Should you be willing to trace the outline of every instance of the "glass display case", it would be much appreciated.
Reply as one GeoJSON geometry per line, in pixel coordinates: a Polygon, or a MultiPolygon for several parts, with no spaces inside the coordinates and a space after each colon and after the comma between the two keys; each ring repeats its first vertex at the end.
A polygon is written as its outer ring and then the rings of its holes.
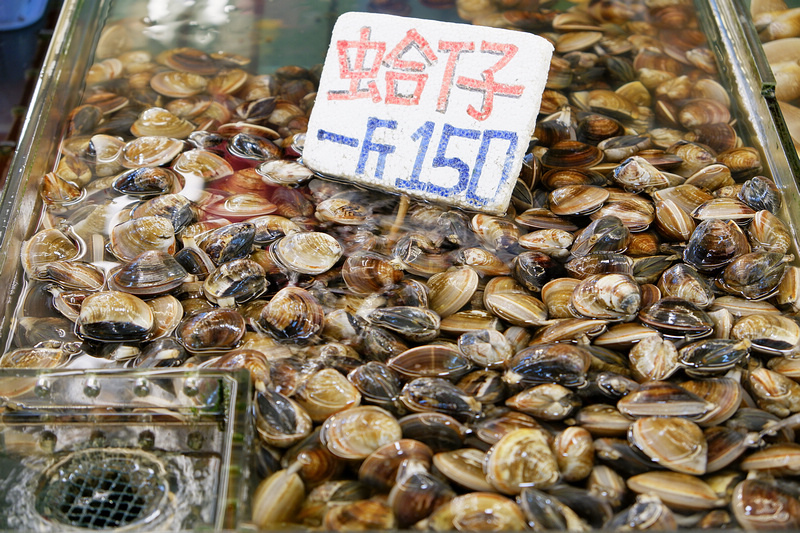
{"type": "Polygon", "coordinates": [[[684,0],[553,2],[534,0],[169,0],[65,0],[0,203],[2,313],[0,371],[0,529],[18,530],[361,529],[541,529],[754,528],[758,522],[788,530],[800,527],[795,488],[771,478],[797,471],[792,426],[800,409],[797,239],[800,166],[774,93],[775,84],[745,6],[728,0],[684,0]],[[533,32],[551,41],[555,50],[534,132],[505,217],[468,212],[349,185],[303,166],[303,143],[333,25],[340,13],[375,12],[533,32]]]}

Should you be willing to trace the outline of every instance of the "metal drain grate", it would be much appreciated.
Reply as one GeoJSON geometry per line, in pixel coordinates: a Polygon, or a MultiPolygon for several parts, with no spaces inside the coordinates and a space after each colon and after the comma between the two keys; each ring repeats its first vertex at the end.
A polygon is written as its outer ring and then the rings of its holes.
{"type": "Polygon", "coordinates": [[[168,500],[168,483],[164,465],[153,455],[142,451],[125,449],[92,449],[73,453],[49,469],[42,475],[36,497],[36,510],[45,519],[74,527],[95,530],[110,530],[149,522],[166,511],[165,505],[168,500]]]}

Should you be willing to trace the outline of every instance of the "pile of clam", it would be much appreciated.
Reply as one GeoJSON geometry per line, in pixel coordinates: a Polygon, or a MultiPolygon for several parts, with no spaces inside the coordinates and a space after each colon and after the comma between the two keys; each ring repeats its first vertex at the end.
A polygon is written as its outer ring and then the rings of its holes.
{"type": "Polygon", "coordinates": [[[800,73],[800,7],[789,8],[783,0],[755,0],[750,3],[750,11],[753,18],[753,23],[763,43],[764,52],[775,78],[775,94],[796,147],[800,145],[800,73]]]}
{"type": "Polygon", "coordinates": [[[259,439],[251,520],[260,528],[491,530],[555,529],[800,528],[800,487],[788,478],[800,472],[800,449],[793,436],[800,405],[800,327],[796,319],[800,270],[794,265],[780,188],[761,173],[759,153],[736,137],[727,93],[715,78],[715,66],[689,2],[619,3],[601,0],[559,14],[526,2],[462,0],[458,10],[475,22],[532,30],[554,40],[556,50],[537,128],[507,216],[495,217],[413,202],[319,178],[302,165],[302,138],[314,97],[315,73],[291,66],[269,75],[248,74],[244,58],[184,48],[155,53],[109,46],[126,26],[110,26],[100,40],[104,51],[89,72],[83,104],[72,112],[59,160],[40,188],[46,211],[42,229],[23,244],[22,260],[28,284],[15,321],[15,349],[0,357],[0,367],[201,367],[250,370],[255,387],[254,414],[259,439]]]}

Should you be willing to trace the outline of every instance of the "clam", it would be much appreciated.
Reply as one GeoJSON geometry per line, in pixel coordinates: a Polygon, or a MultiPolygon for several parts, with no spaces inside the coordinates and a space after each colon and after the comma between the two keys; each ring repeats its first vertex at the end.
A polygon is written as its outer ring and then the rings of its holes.
{"type": "Polygon", "coordinates": [[[302,382],[294,393],[293,398],[308,414],[312,421],[319,423],[325,421],[330,415],[347,409],[351,409],[359,405],[361,401],[361,395],[346,377],[333,368],[323,368],[313,373],[302,382]]]}
{"type": "Polygon", "coordinates": [[[603,152],[596,147],[578,141],[566,140],[554,144],[545,154],[542,158],[542,164],[547,168],[590,168],[603,160],[603,152]]]}
{"type": "Polygon", "coordinates": [[[714,406],[708,401],[693,393],[673,383],[664,381],[649,381],[641,384],[638,389],[629,393],[616,404],[620,412],[626,415],[637,417],[657,416],[690,417],[696,418],[707,414],[714,406]]]}
{"type": "Polygon", "coordinates": [[[397,481],[388,494],[388,502],[397,517],[399,527],[407,527],[420,521],[428,516],[437,508],[442,506],[452,499],[455,495],[452,489],[443,481],[430,473],[424,465],[411,461],[405,461],[398,470],[397,481]]]}
{"type": "Polygon", "coordinates": [[[600,173],[590,169],[576,168],[558,168],[549,170],[542,175],[539,181],[544,187],[550,190],[555,190],[568,185],[583,185],[602,186],[606,184],[606,178],[600,173]]]}
{"type": "Polygon", "coordinates": [[[641,290],[638,284],[629,276],[622,274],[589,275],[575,287],[570,300],[570,308],[576,316],[612,320],[623,320],[634,315],[639,309],[641,302],[641,290]]]}
{"type": "Polygon", "coordinates": [[[270,253],[278,263],[288,270],[305,274],[318,275],[330,270],[342,255],[343,249],[340,243],[334,238],[327,234],[318,232],[301,232],[287,235],[275,241],[269,248],[270,253]]]}
{"type": "Polygon", "coordinates": [[[701,475],[705,473],[707,460],[707,445],[701,429],[693,422],[684,418],[672,417],[645,417],[637,420],[632,424],[629,433],[629,439],[632,445],[638,448],[655,462],[666,468],[677,472],[696,475],[701,475]]]}
{"type": "Polygon", "coordinates": [[[259,484],[254,493],[252,506],[253,522],[258,527],[273,527],[277,524],[288,522],[295,516],[300,507],[305,496],[305,488],[301,478],[296,472],[287,469],[277,471],[259,484]]]}
{"type": "Polygon", "coordinates": [[[169,253],[157,250],[149,250],[143,252],[121,266],[112,270],[109,274],[108,284],[111,289],[137,295],[153,295],[168,292],[179,286],[186,278],[187,272],[169,253]]]}
{"type": "Polygon", "coordinates": [[[426,283],[429,289],[428,295],[430,308],[442,318],[446,318],[460,309],[469,302],[478,286],[479,278],[477,272],[467,265],[462,267],[453,267],[444,272],[432,275],[426,283]]]}
{"type": "Polygon", "coordinates": [[[493,491],[492,487],[486,480],[483,470],[483,465],[485,461],[485,453],[475,448],[462,448],[457,450],[439,452],[433,456],[433,464],[438,472],[457,485],[475,491],[493,491]]]}
{"type": "Polygon", "coordinates": [[[678,362],[678,352],[674,344],[658,335],[651,335],[640,340],[629,352],[629,357],[633,374],[639,382],[650,381],[655,381],[667,379],[679,369],[678,362]]]}
{"type": "Polygon", "coordinates": [[[168,71],[164,71],[154,75],[150,80],[150,86],[153,90],[162,95],[174,98],[184,98],[196,95],[204,91],[207,86],[207,79],[198,74],[189,72],[168,71]]]}
{"type": "Polygon", "coordinates": [[[395,484],[399,469],[405,461],[414,461],[427,467],[431,465],[433,454],[432,450],[424,443],[411,439],[402,439],[386,444],[377,449],[362,462],[358,472],[359,481],[380,491],[388,491],[395,484]]]}
{"type": "Polygon", "coordinates": [[[774,252],[783,254],[787,253],[791,246],[792,237],[790,232],[786,225],[778,218],[769,211],[765,210],[761,210],[756,212],[751,222],[748,226],[747,231],[753,251],[757,251],[774,252]]]}
{"type": "Polygon", "coordinates": [[[648,493],[657,495],[665,504],[677,510],[688,511],[697,511],[725,506],[725,500],[719,497],[707,483],[692,475],[668,471],[659,472],[655,471],[631,477],[627,482],[630,489],[637,493],[642,494],[648,493]]]}
{"type": "Polygon", "coordinates": [[[63,288],[76,290],[97,291],[102,289],[105,282],[105,274],[100,268],[90,263],[72,260],[58,260],[40,265],[31,274],[31,279],[54,282],[63,288]]]}
{"type": "Polygon", "coordinates": [[[254,299],[264,292],[268,284],[264,270],[260,265],[251,259],[243,258],[224,263],[206,278],[203,285],[203,291],[209,301],[222,305],[224,303],[242,303],[254,299]]]}
{"type": "Polygon", "coordinates": [[[214,264],[220,265],[229,261],[245,257],[251,252],[255,236],[255,228],[253,224],[246,222],[224,224],[220,228],[211,229],[198,235],[194,239],[198,248],[205,253],[214,264]]]}
{"type": "Polygon", "coordinates": [[[471,421],[481,414],[483,408],[479,402],[445,379],[432,377],[420,377],[408,382],[403,388],[400,400],[410,410],[416,412],[434,412],[451,416],[456,419],[464,421],[471,421]]]}
{"type": "Polygon", "coordinates": [[[165,194],[143,201],[134,207],[131,212],[132,218],[137,218],[153,216],[157,216],[165,218],[170,221],[175,232],[179,232],[195,219],[195,210],[192,202],[180,194],[165,194]]]}
{"type": "Polygon", "coordinates": [[[695,229],[683,253],[684,261],[699,271],[710,271],[724,266],[731,262],[737,256],[748,253],[750,249],[746,236],[732,220],[725,221],[715,218],[711,218],[700,223],[695,229]]]}
{"type": "Polygon", "coordinates": [[[239,345],[245,333],[245,320],[236,310],[225,308],[212,308],[199,311],[189,315],[179,324],[176,330],[176,335],[178,339],[189,352],[196,353],[216,353],[230,351],[239,345]]]}
{"type": "Polygon", "coordinates": [[[411,340],[422,342],[430,341],[438,335],[441,320],[437,314],[431,310],[408,306],[397,306],[376,309],[367,316],[371,324],[385,328],[411,340]]]}
{"type": "Polygon", "coordinates": [[[582,215],[589,214],[601,208],[608,197],[609,193],[604,188],[593,185],[576,184],[563,186],[550,192],[548,199],[551,212],[557,216],[574,215],[582,215]]]}
{"type": "Polygon", "coordinates": [[[459,336],[458,341],[458,350],[467,357],[475,364],[487,369],[496,368],[501,368],[504,364],[513,354],[513,350],[509,342],[503,334],[496,330],[488,329],[480,329],[467,332],[459,336]]]}
{"type": "Polygon", "coordinates": [[[183,177],[187,182],[196,184],[199,181],[208,182],[226,177],[232,175],[234,171],[230,163],[218,155],[208,150],[202,149],[193,149],[181,153],[174,161],[172,165],[172,169],[183,177]]]}
{"type": "Polygon", "coordinates": [[[402,436],[402,431],[399,423],[392,415],[380,408],[373,406],[358,406],[329,416],[322,426],[320,437],[331,453],[338,457],[345,459],[364,459],[384,445],[400,440],[402,436]]]}
{"type": "Polygon", "coordinates": [[[84,196],[85,192],[78,186],[63,179],[54,173],[48,172],[42,179],[40,194],[45,203],[56,206],[65,206],[73,204],[81,200],[84,196]]]}
{"type": "Polygon", "coordinates": [[[751,342],[752,349],[762,353],[778,355],[786,355],[794,353],[800,343],[800,327],[796,321],[789,317],[769,314],[752,314],[741,318],[736,321],[731,331],[731,337],[738,340],[746,339],[751,342]]]}
{"type": "Polygon", "coordinates": [[[579,228],[567,218],[560,217],[556,215],[548,209],[542,208],[531,208],[519,214],[515,219],[518,224],[522,226],[540,229],[560,229],[564,231],[574,231],[579,228]]]}
{"type": "Polygon", "coordinates": [[[585,381],[587,372],[591,363],[591,353],[586,349],[576,345],[558,343],[534,345],[518,352],[508,361],[504,379],[511,386],[527,387],[533,385],[545,383],[556,383],[568,387],[581,386],[585,381]]]}
{"type": "Polygon", "coordinates": [[[736,198],[722,197],[718,197],[704,203],[691,212],[692,217],[702,221],[710,219],[723,219],[737,222],[738,223],[746,223],[754,217],[755,211],[746,204],[736,198]]]}
{"type": "Polygon", "coordinates": [[[525,519],[520,508],[513,500],[488,491],[478,491],[457,496],[449,502],[449,511],[453,514],[452,525],[456,530],[464,532],[475,531],[521,531],[527,529],[525,519]]]}
{"type": "Polygon", "coordinates": [[[227,143],[227,151],[235,160],[243,163],[249,166],[253,166],[261,162],[277,159],[281,156],[281,149],[267,138],[240,132],[234,135],[227,143]]]}
{"type": "Polygon", "coordinates": [[[475,233],[490,250],[501,251],[512,251],[516,245],[520,235],[519,228],[513,223],[503,218],[480,214],[473,216],[470,222],[470,226],[475,233]]]}
{"type": "Polygon", "coordinates": [[[800,411],[800,385],[791,379],[779,373],[762,367],[751,371],[748,379],[751,391],[759,407],[772,414],[784,418],[793,413],[800,411]]]}
{"type": "Polygon", "coordinates": [[[631,238],[630,231],[618,217],[610,216],[605,218],[593,221],[576,235],[571,250],[572,255],[579,257],[592,253],[624,253],[628,247],[631,238]]]}
{"type": "Polygon", "coordinates": [[[490,448],[486,455],[484,466],[487,481],[499,491],[505,494],[518,494],[526,487],[545,489],[555,484],[559,478],[558,465],[549,444],[549,437],[545,430],[537,428],[520,428],[506,434],[490,448]]]}
{"type": "Polygon", "coordinates": [[[30,276],[41,267],[56,261],[79,259],[85,253],[85,244],[68,228],[60,229],[51,228],[38,231],[28,240],[23,242],[21,249],[21,262],[26,273],[30,276]]]}
{"type": "Polygon", "coordinates": [[[639,313],[639,320],[645,324],[654,328],[666,335],[696,337],[702,337],[710,334],[713,328],[713,323],[707,314],[689,301],[680,298],[670,297],[665,297],[647,307],[643,308],[639,313]]]}
{"type": "Polygon", "coordinates": [[[664,174],[649,162],[643,158],[638,156],[633,156],[626,159],[618,166],[614,170],[612,174],[613,179],[627,191],[632,192],[651,192],[655,190],[663,189],[670,186],[670,182],[664,174]]]}
{"type": "Polygon", "coordinates": [[[674,201],[668,199],[656,202],[655,207],[655,218],[656,224],[660,232],[666,239],[675,241],[684,242],[689,240],[697,225],[691,215],[679,207],[674,201]]]}
{"type": "Polygon", "coordinates": [[[308,168],[298,162],[282,160],[276,160],[263,162],[255,169],[265,182],[276,185],[294,186],[299,184],[312,178],[313,174],[308,168]]]}
{"type": "Polygon", "coordinates": [[[632,232],[646,231],[655,218],[655,209],[651,201],[636,197],[638,198],[626,198],[618,200],[611,200],[605,203],[604,206],[590,215],[590,219],[595,220],[608,217],[616,217],[632,232]]]}
{"type": "Polygon", "coordinates": [[[131,132],[135,137],[152,136],[162,136],[177,139],[184,139],[194,130],[195,126],[189,121],[176,116],[167,110],[159,107],[152,107],[143,111],[131,127],[131,132]]]}
{"type": "Polygon", "coordinates": [[[177,173],[171,169],[160,167],[140,167],[123,172],[115,178],[112,186],[118,193],[141,197],[145,197],[177,192],[176,189],[180,187],[180,179],[177,173]]]}
{"type": "Polygon", "coordinates": [[[573,292],[575,288],[581,281],[571,278],[558,278],[550,281],[542,287],[541,294],[541,298],[547,309],[547,313],[550,318],[555,319],[572,318],[572,314],[569,307],[569,303],[573,292]]]}
{"type": "Polygon", "coordinates": [[[738,524],[745,528],[752,530],[768,528],[781,529],[794,529],[800,526],[800,506],[796,497],[789,491],[782,488],[774,482],[755,479],[748,479],[738,483],[733,492],[731,502],[731,508],[738,524]]]}
{"type": "Polygon", "coordinates": [[[277,339],[294,340],[306,340],[320,333],[324,322],[324,312],[322,307],[314,296],[304,289],[296,287],[285,287],[273,296],[267,305],[262,309],[258,323],[277,339]]]}
{"type": "Polygon", "coordinates": [[[103,291],[87,296],[82,302],[79,315],[76,324],[76,331],[81,337],[102,342],[115,342],[138,341],[144,340],[150,336],[155,326],[154,316],[151,309],[139,298],[129,294],[116,291],[103,291]]]}
{"type": "Polygon", "coordinates": [[[678,357],[678,362],[692,375],[700,375],[714,374],[727,371],[746,359],[749,353],[750,343],[748,339],[705,339],[685,345],[681,348],[678,357]]]}
{"type": "Polygon", "coordinates": [[[123,222],[112,228],[110,235],[109,250],[119,259],[125,261],[131,261],[144,252],[152,250],[159,251],[169,254],[174,253],[176,244],[174,228],[169,219],[157,216],[147,216],[123,222]]]}
{"type": "Polygon", "coordinates": [[[180,140],[162,136],[143,136],[126,143],[122,148],[119,160],[122,166],[129,169],[143,167],[151,167],[160,166],[168,163],[174,159],[184,148],[184,143],[180,140]]]}
{"type": "Polygon", "coordinates": [[[748,254],[740,255],[727,265],[717,283],[719,287],[731,294],[755,300],[766,299],[775,293],[784,275],[787,262],[793,260],[793,255],[785,256],[781,253],[767,252],[753,252],[748,254]]]}
{"type": "MultiPolygon", "coordinates": [[[[476,272],[485,276],[506,276],[510,274],[510,267],[494,253],[487,250],[481,247],[469,247],[467,248],[460,248],[455,254],[453,258],[453,265],[466,266],[471,268],[476,272]]],[[[520,245],[524,246],[521,241],[523,237],[520,237],[520,245]]]]}
{"type": "Polygon", "coordinates": [[[565,387],[554,383],[545,383],[528,388],[517,394],[506,399],[505,405],[514,409],[533,416],[542,420],[563,420],[573,413],[579,406],[580,402],[573,392],[565,387]]]}
{"type": "Polygon", "coordinates": [[[693,268],[685,263],[679,263],[669,268],[662,273],[658,281],[658,287],[664,297],[673,297],[680,298],[689,302],[701,309],[707,309],[714,301],[715,296],[710,283],[693,268]]]}
{"type": "Polygon", "coordinates": [[[255,411],[256,427],[259,437],[268,445],[285,448],[293,445],[311,433],[313,425],[311,419],[302,407],[295,401],[273,390],[268,388],[256,394],[254,405],[255,411]]]}
{"type": "Polygon", "coordinates": [[[387,366],[402,377],[408,379],[412,379],[420,377],[439,377],[456,379],[469,371],[471,367],[470,362],[454,347],[441,344],[419,345],[393,357],[386,362],[387,366]]]}

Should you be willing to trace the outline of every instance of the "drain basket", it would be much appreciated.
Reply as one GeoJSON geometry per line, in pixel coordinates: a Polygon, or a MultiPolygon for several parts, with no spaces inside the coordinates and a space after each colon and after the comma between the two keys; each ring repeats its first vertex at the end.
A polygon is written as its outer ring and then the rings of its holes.
{"type": "Polygon", "coordinates": [[[183,370],[144,371],[124,370],[102,371],[0,371],[0,530],[50,531],[55,530],[81,531],[216,530],[235,527],[241,520],[248,498],[249,450],[252,444],[252,431],[246,421],[251,394],[248,372],[231,373],[211,370],[183,370]]]}

